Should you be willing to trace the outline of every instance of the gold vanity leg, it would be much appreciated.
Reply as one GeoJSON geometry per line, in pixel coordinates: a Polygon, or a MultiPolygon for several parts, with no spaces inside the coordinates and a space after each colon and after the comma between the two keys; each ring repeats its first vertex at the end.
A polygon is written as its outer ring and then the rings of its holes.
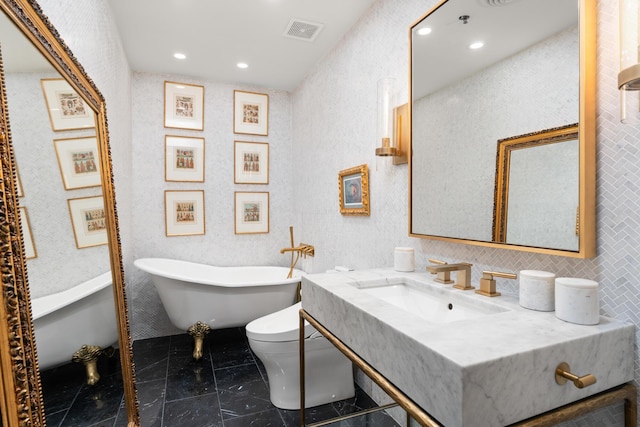
{"type": "Polygon", "coordinates": [[[305,423],[305,350],[304,352],[305,343],[304,324],[305,320],[303,316],[303,312],[302,308],[299,312],[299,357],[300,361],[299,365],[300,373],[299,371],[300,383],[300,426],[304,427],[305,423]]]}
{"type": "Polygon", "coordinates": [[[194,340],[194,344],[193,359],[198,360],[202,359],[203,353],[203,347],[204,337],[210,332],[211,328],[206,324],[202,322],[198,321],[187,330],[188,334],[192,336],[194,340]]]}
{"type": "Polygon", "coordinates": [[[101,347],[93,345],[83,345],[80,349],[75,352],[72,357],[72,362],[80,362],[84,363],[87,377],[86,383],[89,385],[95,385],[100,379],[97,367],[97,358],[101,355],[103,351],[101,347]]]}
{"type": "Polygon", "coordinates": [[[623,387],[627,390],[627,395],[625,399],[624,411],[625,415],[625,427],[637,427],[637,391],[636,387],[631,384],[629,384],[623,387]]]}

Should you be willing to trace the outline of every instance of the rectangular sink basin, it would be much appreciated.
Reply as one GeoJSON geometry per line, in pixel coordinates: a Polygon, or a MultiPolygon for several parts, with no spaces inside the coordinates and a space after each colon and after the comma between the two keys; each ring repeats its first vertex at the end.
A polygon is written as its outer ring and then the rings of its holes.
{"type": "Polygon", "coordinates": [[[485,304],[477,302],[466,301],[462,295],[449,295],[451,292],[441,293],[428,288],[403,281],[399,281],[395,283],[377,284],[368,284],[360,282],[354,286],[365,294],[375,297],[385,303],[390,304],[405,311],[416,315],[427,321],[435,323],[445,323],[476,318],[488,315],[508,311],[505,308],[491,304],[485,304]]]}

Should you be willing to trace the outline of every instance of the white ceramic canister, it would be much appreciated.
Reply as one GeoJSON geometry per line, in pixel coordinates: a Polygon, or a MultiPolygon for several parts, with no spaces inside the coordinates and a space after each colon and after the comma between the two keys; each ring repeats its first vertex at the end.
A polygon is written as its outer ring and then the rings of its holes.
{"type": "Polygon", "coordinates": [[[542,311],[555,311],[555,274],[547,271],[531,270],[522,270],[519,274],[519,302],[522,307],[533,310],[542,311]]]}
{"type": "Polygon", "coordinates": [[[594,325],[599,323],[599,286],[598,282],[586,279],[563,277],[556,279],[555,284],[556,316],[560,319],[568,322],[585,325],[594,325]]]}
{"type": "Polygon", "coordinates": [[[415,269],[415,262],[414,249],[410,247],[396,247],[394,253],[394,270],[401,272],[413,272],[415,269]]]}

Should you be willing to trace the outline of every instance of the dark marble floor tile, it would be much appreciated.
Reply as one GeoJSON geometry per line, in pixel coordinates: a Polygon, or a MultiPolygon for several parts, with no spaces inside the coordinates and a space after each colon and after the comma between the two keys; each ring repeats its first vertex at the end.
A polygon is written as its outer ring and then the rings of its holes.
{"type": "Polygon", "coordinates": [[[226,343],[239,342],[246,341],[245,327],[237,327],[235,328],[230,328],[218,329],[212,330],[209,335],[208,333],[207,340],[210,343],[226,343]]]}
{"type": "Polygon", "coordinates": [[[269,398],[269,390],[262,378],[255,363],[250,364],[215,370],[217,384],[221,410],[224,419],[261,412],[273,408],[269,398]]]}
{"type": "Polygon", "coordinates": [[[188,398],[217,392],[216,391],[216,384],[209,356],[205,354],[202,359],[196,361],[190,355],[176,354],[172,354],[170,358],[167,379],[165,400],[170,401],[188,398]]]}
{"type": "Polygon", "coordinates": [[[64,408],[66,409],[57,412],[51,413],[47,412],[45,416],[46,425],[49,427],[58,427],[64,418],[67,412],[67,408],[64,408]]]}
{"type": "Polygon", "coordinates": [[[121,379],[115,375],[107,378],[102,377],[99,383],[93,386],[84,386],[71,406],[61,426],[90,426],[113,418],[112,427],[123,396],[123,387],[121,379]]]}
{"type": "MultiPolygon", "coordinates": [[[[89,425],[87,425],[87,427],[114,427],[115,422],[116,418],[115,417],[107,420],[101,421],[97,423],[89,425]]],[[[82,425],[82,427],[83,427],[86,425],[82,425]]]]}
{"type": "Polygon", "coordinates": [[[247,341],[241,340],[236,341],[226,342],[210,342],[209,347],[212,362],[215,369],[224,368],[256,362],[247,341]]]}
{"type": "MultiPolygon", "coordinates": [[[[318,422],[327,420],[338,417],[338,413],[331,403],[305,409],[305,420],[306,424],[318,422]]],[[[281,408],[280,412],[287,426],[292,426],[299,425],[300,415],[299,417],[300,412],[297,410],[282,410],[281,408]]]]}
{"type": "Polygon", "coordinates": [[[380,411],[353,417],[339,422],[327,424],[327,427],[401,427],[393,418],[383,411],[380,411]]]}
{"type": "Polygon", "coordinates": [[[284,422],[279,411],[275,408],[269,410],[249,415],[241,416],[235,418],[225,419],[224,423],[224,427],[282,427],[284,422]]]}
{"type": "Polygon", "coordinates": [[[137,385],[138,398],[139,402],[140,424],[145,427],[161,427],[164,406],[165,396],[166,378],[158,381],[151,381],[137,385]]]}
{"type": "Polygon", "coordinates": [[[209,395],[201,396],[169,402],[165,404],[163,427],[222,427],[223,425],[217,397],[214,393],[209,395]]]}
{"type": "Polygon", "coordinates": [[[121,401],[120,405],[114,426],[115,427],[127,427],[128,425],[128,414],[125,402],[124,395],[121,401]]]}
{"type": "Polygon", "coordinates": [[[360,411],[364,409],[374,408],[378,406],[375,401],[368,396],[361,388],[356,386],[355,389],[355,396],[352,398],[332,403],[334,407],[340,415],[346,415],[354,413],[360,411]]]}
{"type": "Polygon", "coordinates": [[[184,356],[193,354],[194,344],[194,339],[190,335],[186,334],[172,335],[170,338],[170,346],[169,350],[171,355],[179,355],[184,356]]]}
{"type": "Polygon", "coordinates": [[[136,375],[136,380],[138,383],[148,381],[153,381],[166,377],[169,358],[170,337],[162,337],[135,341],[133,347],[133,352],[136,375]]]}
{"type": "Polygon", "coordinates": [[[84,365],[77,363],[69,363],[58,367],[46,370],[41,372],[41,380],[45,412],[47,414],[52,413],[56,413],[69,408],[80,390],[86,381],[86,375],[84,365]]]}

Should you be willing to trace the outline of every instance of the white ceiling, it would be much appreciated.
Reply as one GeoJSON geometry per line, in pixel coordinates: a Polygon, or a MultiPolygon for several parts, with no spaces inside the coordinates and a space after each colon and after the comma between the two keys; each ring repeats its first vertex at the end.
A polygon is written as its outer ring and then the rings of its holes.
{"type": "Polygon", "coordinates": [[[134,71],[182,75],[215,82],[232,83],[291,91],[311,72],[316,64],[333,49],[375,0],[112,0],[108,0],[113,12],[130,66],[134,71]],[[292,18],[325,25],[313,42],[282,36],[292,18]],[[174,52],[182,52],[188,57],[184,60],[173,59],[174,52]],[[243,70],[236,67],[237,62],[245,62],[250,66],[243,70]]]}

